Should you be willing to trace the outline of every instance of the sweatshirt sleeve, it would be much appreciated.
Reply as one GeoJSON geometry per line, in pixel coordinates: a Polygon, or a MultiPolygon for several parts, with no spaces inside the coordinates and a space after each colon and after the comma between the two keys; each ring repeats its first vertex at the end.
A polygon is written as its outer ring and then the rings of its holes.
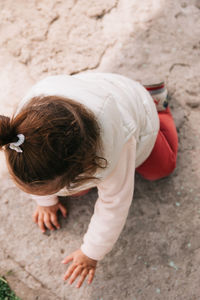
{"type": "Polygon", "coordinates": [[[83,239],[83,244],[81,245],[81,249],[84,254],[89,257],[96,260],[101,260],[107,253],[111,251],[121,232],[125,223],[132,200],[134,188],[135,167],[136,151],[136,142],[134,137],[131,137],[124,147],[117,165],[111,174],[97,186],[98,190],[98,198],[94,209],[94,213],[92,217],[86,234],[83,239]]]}
{"type": "Polygon", "coordinates": [[[35,195],[31,195],[31,198],[36,201],[36,203],[40,206],[52,206],[58,203],[58,197],[55,195],[39,196],[35,195]]]}

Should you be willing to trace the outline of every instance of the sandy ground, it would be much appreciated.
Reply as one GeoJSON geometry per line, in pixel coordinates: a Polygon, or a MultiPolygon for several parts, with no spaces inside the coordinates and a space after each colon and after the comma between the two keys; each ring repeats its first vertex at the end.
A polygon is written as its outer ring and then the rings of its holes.
{"type": "Polygon", "coordinates": [[[7,276],[10,283],[22,300],[144,300],[148,299],[157,300],[200,300],[200,170],[200,117],[200,81],[199,77],[200,61],[200,0],[195,0],[66,0],[0,0],[0,113],[11,115],[16,105],[34,82],[50,74],[66,73],[71,74],[89,70],[115,72],[126,75],[145,83],[162,77],[166,80],[171,97],[171,105],[178,129],[180,145],[176,171],[168,178],[154,183],[150,183],[137,176],[135,194],[126,225],[113,250],[99,265],[94,282],[90,288],[86,285],[78,290],[63,283],[62,278],[66,268],[60,262],[70,252],[78,247],[87,228],[97,195],[95,190],[83,198],[69,199],[64,202],[69,210],[69,217],[65,220],[61,219],[62,230],[42,235],[32,222],[31,218],[35,205],[27,196],[17,189],[9,178],[5,165],[3,154],[1,154],[0,191],[0,274],[7,276]]]}

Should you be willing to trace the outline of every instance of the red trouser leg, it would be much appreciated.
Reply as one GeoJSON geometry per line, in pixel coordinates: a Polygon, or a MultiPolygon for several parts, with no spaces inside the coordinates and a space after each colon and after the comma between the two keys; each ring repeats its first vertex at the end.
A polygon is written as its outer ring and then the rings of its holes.
{"type": "Polygon", "coordinates": [[[158,113],[160,121],[160,128],[155,145],[150,155],[145,162],[136,169],[137,172],[142,175],[145,179],[152,180],[156,180],[165,177],[171,173],[175,169],[176,165],[177,154],[178,146],[178,138],[176,129],[169,107],[167,109],[158,113]]]}

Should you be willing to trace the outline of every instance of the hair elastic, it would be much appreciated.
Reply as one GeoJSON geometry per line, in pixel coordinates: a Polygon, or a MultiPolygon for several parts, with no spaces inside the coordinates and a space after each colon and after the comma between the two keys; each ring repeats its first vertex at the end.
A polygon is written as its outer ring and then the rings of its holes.
{"type": "Polygon", "coordinates": [[[23,152],[23,151],[19,146],[23,144],[25,140],[25,136],[22,134],[18,134],[17,137],[18,137],[18,141],[13,143],[11,143],[9,144],[9,148],[16,151],[17,152],[23,152]]]}

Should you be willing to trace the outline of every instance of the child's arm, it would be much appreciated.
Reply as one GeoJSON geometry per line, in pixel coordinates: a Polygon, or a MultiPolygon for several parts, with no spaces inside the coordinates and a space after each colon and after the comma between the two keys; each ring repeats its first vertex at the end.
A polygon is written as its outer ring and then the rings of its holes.
{"type": "Polygon", "coordinates": [[[74,252],[64,259],[64,263],[68,263],[72,260],[72,263],[65,274],[64,279],[69,279],[69,283],[71,283],[80,275],[79,281],[77,286],[80,287],[88,274],[88,282],[91,283],[95,272],[96,262],[104,257],[112,248],[119,236],[125,223],[132,200],[134,187],[135,162],[136,152],[136,143],[135,138],[131,138],[124,147],[119,161],[113,173],[101,183],[98,186],[99,197],[96,203],[94,213],[91,219],[87,232],[84,237],[84,242],[79,250],[74,252]]]}
{"type": "Polygon", "coordinates": [[[122,230],[126,220],[133,196],[134,184],[135,168],[136,146],[135,138],[131,138],[124,148],[117,166],[110,176],[98,185],[98,191],[99,197],[96,203],[94,213],[91,219],[88,230],[84,237],[84,242],[81,247],[81,251],[91,258],[98,260],[102,259],[107,253],[111,251],[122,230]]]}
{"type": "Polygon", "coordinates": [[[63,216],[66,217],[66,208],[60,203],[59,202],[58,198],[56,195],[42,196],[31,195],[32,199],[36,201],[38,205],[34,214],[33,215],[33,221],[38,224],[42,232],[45,232],[45,226],[50,230],[54,230],[54,225],[58,230],[60,227],[57,217],[57,211],[60,210],[63,216]]]}

